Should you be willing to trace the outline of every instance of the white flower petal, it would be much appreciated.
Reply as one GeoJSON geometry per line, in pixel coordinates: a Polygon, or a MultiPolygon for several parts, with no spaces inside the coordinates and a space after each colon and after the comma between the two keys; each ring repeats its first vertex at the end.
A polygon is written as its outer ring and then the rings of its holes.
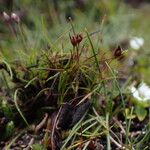
{"type": "Polygon", "coordinates": [[[143,84],[142,82],[138,88],[136,88],[133,86],[132,86],[129,88],[132,94],[135,99],[142,102],[146,102],[150,100],[150,87],[143,82],[143,84]]]}
{"type": "Polygon", "coordinates": [[[5,20],[5,21],[9,21],[10,20],[10,16],[5,12],[3,12],[3,16],[5,20]]]}
{"type": "Polygon", "coordinates": [[[149,87],[144,83],[142,83],[138,89],[139,93],[147,100],[150,100],[150,87],[149,87]]]}
{"type": "Polygon", "coordinates": [[[130,42],[130,47],[136,50],[140,49],[144,44],[144,39],[140,37],[134,37],[130,40],[129,44],[130,42]]]}

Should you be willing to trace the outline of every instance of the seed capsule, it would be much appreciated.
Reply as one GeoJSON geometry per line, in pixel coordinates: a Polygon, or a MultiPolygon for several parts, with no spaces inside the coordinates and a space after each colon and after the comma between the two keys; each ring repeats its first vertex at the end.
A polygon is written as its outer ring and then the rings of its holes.
{"type": "Polygon", "coordinates": [[[70,40],[73,46],[75,46],[79,44],[82,40],[83,38],[81,34],[76,34],[78,35],[70,36],[70,40]]]}
{"type": "Polygon", "coordinates": [[[115,49],[114,56],[116,58],[117,58],[121,56],[122,54],[122,50],[120,46],[119,46],[115,49]]]}

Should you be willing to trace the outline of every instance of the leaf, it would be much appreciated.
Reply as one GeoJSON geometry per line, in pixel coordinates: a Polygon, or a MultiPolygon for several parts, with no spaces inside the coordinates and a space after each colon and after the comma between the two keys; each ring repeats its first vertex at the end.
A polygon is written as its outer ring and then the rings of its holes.
{"type": "Polygon", "coordinates": [[[128,119],[132,119],[136,118],[136,115],[134,115],[130,113],[130,109],[128,108],[125,109],[125,114],[127,118],[128,119]]]}
{"type": "Polygon", "coordinates": [[[71,104],[67,103],[63,105],[59,116],[58,118],[58,122],[57,127],[61,129],[62,130],[66,130],[72,128],[83,116],[89,108],[91,103],[88,101],[79,105],[74,108],[71,104]]]}
{"type": "Polygon", "coordinates": [[[33,144],[32,149],[33,150],[45,150],[47,149],[42,146],[43,145],[37,144],[33,144]]]}
{"type": "Polygon", "coordinates": [[[70,127],[73,127],[83,116],[89,108],[91,104],[89,101],[86,102],[77,106],[73,115],[73,119],[71,124],[70,127]]]}
{"type": "Polygon", "coordinates": [[[139,120],[142,121],[144,120],[147,114],[147,113],[146,109],[138,105],[137,104],[136,108],[135,112],[136,110],[136,114],[139,120]]]}
{"type": "Polygon", "coordinates": [[[69,127],[72,121],[73,110],[73,106],[71,104],[67,103],[63,105],[59,116],[58,118],[58,122],[57,127],[63,130],[65,130],[69,129],[69,127]]]}
{"type": "Polygon", "coordinates": [[[4,137],[7,138],[8,138],[13,134],[15,126],[14,125],[13,121],[11,121],[7,123],[5,130],[4,137]]]}
{"type": "Polygon", "coordinates": [[[11,120],[13,117],[12,109],[11,108],[4,99],[2,102],[2,110],[4,114],[5,117],[11,120]]]}

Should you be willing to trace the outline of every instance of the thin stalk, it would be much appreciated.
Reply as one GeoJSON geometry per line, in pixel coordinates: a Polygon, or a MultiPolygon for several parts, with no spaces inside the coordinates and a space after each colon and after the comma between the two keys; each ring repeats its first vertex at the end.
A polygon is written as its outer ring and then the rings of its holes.
{"type": "Polygon", "coordinates": [[[7,69],[8,74],[9,73],[11,80],[13,79],[13,73],[11,68],[9,64],[4,60],[1,61],[6,65],[7,69]]]}
{"type": "MultiPolygon", "coordinates": [[[[126,135],[128,137],[130,129],[131,123],[131,117],[130,118],[128,122],[126,135]]],[[[131,116],[132,116],[134,108],[132,106],[130,116],[131,116]]]]}
{"type": "Polygon", "coordinates": [[[86,29],[86,33],[91,46],[92,50],[95,60],[98,70],[100,74],[100,77],[102,81],[102,85],[104,89],[104,94],[107,100],[107,92],[105,83],[105,79],[104,81],[103,78],[102,72],[100,68],[98,59],[97,59],[95,50],[92,42],[89,34],[86,29]]]}
{"type": "Polygon", "coordinates": [[[6,85],[7,89],[10,91],[10,89],[9,84],[7,80],[4,72],[2,70],[2,75],[6,85]]]}
{"type": "Polygon", "coordinates": [[[90,43],[92,50],[94,56],[95,62],[99,71],[101,77],[102,79],[102,74],[100,68],[98,60],[96,56],[96,53],[92,42],[89,34],[87,31],[86,29],[86,31],[87,37],[90,43]]]}
{"type": "Polygon", "coordinates": [[[27,48],[28,50],[27,45],[25,38],[25,34],[24,36],[23,30],[20,23],[19,22],[18,27],[21,37],[22,42],[25,52],[27,52],[27,48]]]}
{"type": "MultiPolygon", "coordinates": [[[[111,68],[107,62],[105,62],[107,66],[111,72],[112,76],[113,74],[114,80],[116,83],[116,85],[120,94],[122,103],[123,105],[124,111],[125,109],[125,104],[122,92],[117,80],[116,76],[111,68]]],[[[128,129],[127,124],[127,118],[125,113],[125,115],[126,129],[126,134],[128,129]]],[[[126,144],[127,144],[129,139],[127,135],[126,136],[126,144]]]]}
{"type": "Polygon", "coordinates": [[[38,79],[39,78],[35,77],[29,81],[24,87],[26,88],[34,81],[38,79]]]}
{"type": "Polygon", "coordinates": [[[74,35],[76,35],[75,31],[71,17],[69,17],[69,20],[73,31],[74,35]]]}
{"type": "Polygon", "coordinates": [[[19,91],[19,89],[16,89],[14,96],[14,101],[16,108],[23,120],[26,124],[29,128],[29,125],[26,119],[21,111],[17,102],[17,95],[19,91]]]}
{"type": "Polygon", "coordinates": [[[109,113],[106,114],[106,119],[107,133],[107,150],[111,150],[110,136],[109,131],[109,113]]]}

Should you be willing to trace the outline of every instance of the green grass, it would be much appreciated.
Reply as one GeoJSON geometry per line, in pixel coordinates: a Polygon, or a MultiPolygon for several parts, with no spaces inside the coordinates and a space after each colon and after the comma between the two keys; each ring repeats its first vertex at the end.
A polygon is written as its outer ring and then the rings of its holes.
{"type": "MultiPolygon", "coordinates": [[[[97,53],[95,50],[89,33],[86,31],[89,44],[87,40],[84,48],[80,45],[75,46],[71,52],[66,54],[58,54],[54,52],[43,52],[39,53],[40,59],[37,65],[29,65],[28,60],[19,63],[19,65],[2,61],[1,65],[5,71],[9,74],[11,82],[15,85],[10,90],[10,97],[14,103],[11,107],[13,113],[18,113],[20,120],[20,124],[26,124],[30,130],[30,123],[34,122],[31,118],[35,118],[35,122],[38,119],[33,115],[41,117],[44,112],[48,112],[50,118],[53,110],[62,112],[60,108],[64,103],[70,103],[75,102],[78,107],[85,101],[91,101],[93,109],[90,109],[75,126],[64,135],[62,143],[61,149],[73,149],[82,145],[83,149],[87,148],[91,141],[102,138],[106,144],[102,145],[108,150],[112,149],[112,145],[121,148],[125,147],[131,149],[137,145],[137,147],[139,143],[135,144],[130,136],[131,119],[127,119],[125,113],[126,107],[130,107],[126,103],[130,102],[124,98],[123,93],[126,94],[126,89],[121,89],[114,68],[112,70],[111,61],[118,61],[116,59],[102,58],[103,51],[97,53]],[[113,130],[119,130],[119,128],[114,121],[113,123],[111,118],[118,118],[120,113],[121,113],[125,120],[125,125],[121,125],[125,135],[123,135],[126,140],[121,139],[113,130]],[[120,96],[121,101],[116,107],[115,96],[120,96]],[[106,68],[102,68],[99,62],[103,62],[106,68]],[[104,99],[104,106],[101,106],[101,102],[100,98],[104,99]],[[46,102],[47,97],[51,98],[46,102]],[[15,97],[11,97],[14,92],[15,97]],[[117,109],[122,107],[121,111],[117,109]],[[87,51],[83,51],[85,47],[87,51]],[[35,112],[31,112],[33,108],[35,112]],[[107,78],[111,78],[108,81],[107,78]],[[46,107],[48,109],[42,109],[46,107]],[[70,143],[68,147],[68,143],[70,143]]],[[[144,142],[148,135],[138,142],[144,142]]],[[[18,119],[14,117],[13,122],[15,123],[18,119]]],[[[55,134],[55,122],[53,129],[55,134]]],[[[131,115],[132,115],[134,110],[132,108],[131,115]]],[[[84,46],[84,41],[81,42],[84,46]]],[[[58,118],[56,118],[57,123],[58,118]]]]}
{"type": "MultiPolygon", "coordinates": [[[[34,150],[52,148],[53,150],[60,145],[60,150],[71,150],[79,148],[85,150],[91,147],[97,146],[109,150],[118,148],[130,150],[139,149],[148,149],[150,137],[150,112],[148,107],[142,107],[141,112],[136,110],[138,104],[134,102],[133,98],[128,88],[132,83],[137,82],[146,81],[149,76],[148,65],[146,59],[148,60],[146,48],[148,44],[143,47],[142,53],[128,50],[127,55],[124,50],[120,56],[124,55],[124,59],[120,59],[113,54],[116,46],[121,45],[124,40],[128,40],[135,34],[131,34],[134,30],[139,31],[139,36],[147,37],[148,26],[143,22],[143,31],[140,26],[144,12],[136,16],[139,12],[121,3],[119,6],[119,1],[114,1],[109,3],[102,1],[101,4],[98,0],[96,6],[89,0],[86,6],[83,10],[77,8],[69,1],[66,6],[64,1],[60,2],[58,13],[55,8],[46,1],[46,2],[41,1],[35,2],[24,0],[21,5],[17,0],[14,5],[15,8],[23,7],[22,8],[28,7],[30,12],[20,23],[8,26],[0,26],[0,28],[5,29],[4,35],[7,37],[0,42],[1,46],[0,57],[0,86],[0,119],[6,119],[6,122],[0,122],[0,141],[8,141],[5,146],[7,150],[26,132],[34,136],[28,143],[34,150]],[[80,116],[77,122],[71,127],[65,127],[68,129],[63,129],[58,126],[62,115],[64,120],[71,114],[71,110],[75,114],[76,112],[80,116]],[[70,6],[74,10],[70,12],[76,20],[65,21],[65,16],[70,6]],[[137,56],[132,59],[137,61],[137,65],[129,69],[128,62],[134,54],[137,56]],[[83,39],[74,45],[71,40],[77,37],[77,35],[81,35],[83,39]],[[74,107],[66,113],[63,109],[67,109],[66,103],[74,107]],[[90,102],[90,107],[84,110],[84,105],[87,101],[90,102]],[[146,115],[140,120],[138,114],[142,115],[143,108],[146,115]],[[133,76],[139,77],[144,72],[144,76],[136,81],[133,76]],[[16,31],[11,33],[9,27],[14,27],[16,31]],[[125,74],[126,78],[119,72],[128,70],[125,74]],[[41,133],[43,134],[41,139],[36,139],[41,133]],[[135,11],[135,16],[130,15],[131,11],[135,11]],[[101,22],[96,16],[100,13],[101,22]],[[44,114],[48,114],[48,118],[43,118],[44,114]],[[141,123],[140,129],[136,126],[141,123]],[[38,131],[35,129],[38,125],[38,131]],[[15,130],[15,134],[11,133],[15,130]]],[[[148,10],[141,7],[141,10],[148,10]]]]}

